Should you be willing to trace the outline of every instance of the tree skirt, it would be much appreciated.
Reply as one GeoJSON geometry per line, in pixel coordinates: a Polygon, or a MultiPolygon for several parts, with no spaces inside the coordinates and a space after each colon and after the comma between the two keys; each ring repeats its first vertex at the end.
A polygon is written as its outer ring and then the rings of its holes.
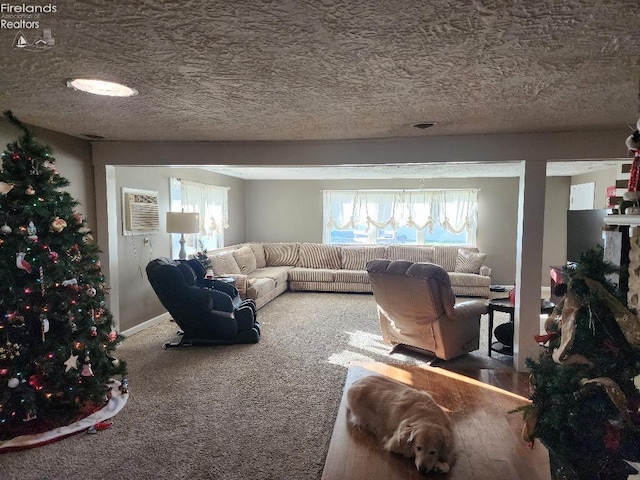
{"type": "Polygon", "coordinates": [[[90,415],[69,425],[60,427],[38,434],[18,436],[6,441],[0,442],[0,454],[45,445],[62,439],[74,434],[94,428],[101,423],[113,417],[123,408],[127,401],[128,397],[128,392],[121,392],[119,387],[121,383],[115,380],[111,385],[111,397],[104,407],[90,415]]]}

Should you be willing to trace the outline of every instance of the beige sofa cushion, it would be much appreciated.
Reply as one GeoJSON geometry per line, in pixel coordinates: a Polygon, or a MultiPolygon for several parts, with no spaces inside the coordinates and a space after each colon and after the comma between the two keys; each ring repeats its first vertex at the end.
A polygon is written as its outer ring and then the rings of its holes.
{"type": "Polygon", "coordinates": [[[334,282],[334,277],[336,270],[300,267],[296,267],[288,272],[288,280],[292,282],[334,282]]]}
{"type": "Polygon", "coordinates": [[[218,276],[238,274],[243,274],[232,254],[232,251],[224,251],[210,257],[211,259],[211,266],[215,275],[218,276]]]}
{"type": "Polygon", "coordinates": [[[294,268],[289,266],[277,266],[273,267],[267,267],[255,270],[250,276],[250,278],[254,279],[270,278],[274,280],[276,285],[286,284],[288,279],[288,272],[294,268]]]}
{"type": "Polygon", "coordinates": [[[461,273],[478,274],[482,265],[486,257],[485,253],[474,252],[463,249],[459,249],[454,272],[461,273]]]}
{"type": "Polygon", "coordinates": [[[263,244],[267,266],[296,266],[298,262],[298,255],[299,243],[266,243],[263,244]]]}
{"type": "Polygon", "coordinates": [[[307,268],[330,269],[337,269],[341,268],[340,247],[329,245],[313,243],[301,243],[299,247],[299,262],[297,266],[307,268]]]}
{"type": "Polygon", "coordinates": [[[266,267],[266,261],[264,249],[262,243],[251,243],[247,245],[252,249],[256,262],[256,268],[262,268],[266,267]]]}
{"type": "Polygon", "coordinates": [[[275,280],[271,278],[261,278],[257,279],[251,279],[253,280],[251,284],[247,286],[246,297],[250,299],[256,300],[275,288],[276,284],[275,280]]]}
{"type": "Polygon", "coordinates": [[[247,275],[251,273],[256,270],[257,264],[255,256],[252,249],[248,246],[244,246],[240,248],[231,252],[237,264],[240,269],[242,274],[247,275]]]}
{"type": "Polygon", "coordinates": [[[407,260],[415,263],[422,262],[427,262],[432,263],[433,261],[434,248],[429,246],[413,245],[391,245],[387,247],[387,258],[391,260],[407,260]]]}
{"type": "Polygon", "coordinates": [[[345,246],[341,247],[342,268],[346,270],[366,270],[366,265],[368,261],[375,259],[384,259],[386,248],[383,244],[379,246],[345,246]]]}
{"type": "Polygon", "coordinates": [[[368,272],[365,270],[336,270],[334,273],[334,278],[335,282],[344,283],[357,283],[368,284],[369,282],[368,272]]]}

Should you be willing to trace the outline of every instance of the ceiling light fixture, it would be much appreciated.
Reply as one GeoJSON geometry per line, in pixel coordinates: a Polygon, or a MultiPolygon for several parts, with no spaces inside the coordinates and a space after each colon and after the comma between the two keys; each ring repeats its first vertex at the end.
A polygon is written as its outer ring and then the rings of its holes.
{"type": "Polygon", "coordinates": [[[67,87],[77,90],[98,95],[117,97],[130,97],[138,94],[138,91],[132,88],[117,83],[100,80],[76,78],[76,79],[67,79],[67,87]]]}

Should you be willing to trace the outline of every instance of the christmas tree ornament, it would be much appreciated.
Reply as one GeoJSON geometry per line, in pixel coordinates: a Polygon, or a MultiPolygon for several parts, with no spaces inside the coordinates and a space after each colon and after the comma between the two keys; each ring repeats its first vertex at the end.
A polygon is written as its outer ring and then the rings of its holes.
{"type": "Polygon", "coordinates": [[[29,382],[28,382],[31,387],[38,391],[42,390],[44,388],[42,384],[43,379],[43,375],[41,374],[34,374],[29,377],[29,382]]]}
{"type": "Polygon", "coordinates": [[[37,230],[33,221],[30,221],[27,227],[28,238],[33,241],[38,241],[37,230]]]}
{"type": "Polygon", "coordinates": [[[98,333],[97,331],[97,327],[96,326],[92,326],[91,328],[90,326],[90,334],[92,337],[96,337],[98,333]]]}
{"type": "Polygon", "coordinates": [[[17,268],[27,271],[27,273],[31,273],[32,269],[30,264],[24,258],[26,254],[24,252],[20,252],[16,254],[16,264],[17,268]]]}
{"type": "Polygon", "coordinates": [[[54,220],[51,222],[50,229],[52,231],[58,233],[62,232],[67,226],[67,222],[63,219],[62,219],[57,216],[56,216],[54,220]]]}
{"type": "Polygon", "coordinates": [[[69,358],[63,363],[66,367],[65,372],[70,371],[68,370],[73,369],[77,370],[77,367],[78,355],[76,355],[70,354],[69,358]]]}
{"type": "Polygon", "coordinates": [[[25,193],[30,196],[35,194],[35,191],[31,185],[28,185],[26,189],[25,188],[25,193]]]}
{"type": "Polygon", "coordinates": [[[114,342],[117,338],[117,332],[114,330],[113,330],[108,334],[108,338],[109,342],[114,342]]]}
{"type": "Polygon", "coordinates": [[[0,228],[0,234],[5,235],[9,235],[12,231],[11,227],[9,227],[6,223],[1,227],[0,228]]]}
{"type": "Polygon", "coordinates": [[[114,367],[117,367],[120,363],[119,359],[118,359],[114,357],[108,357],[114,367]]]}
{"type": "Polygon", "coordinates": [[[20,383],[19,379],[15,377],[13,377],[9,379],[7,383],[8,387],[13,389],[18,387],[20,383]]]}
{"type": "Polygon", "coordinates": [[[52,261],[54,264],[58,262],[59,258],[59,254],[57,252],[51,251],[49,253],[49,257],[52,261]]]}
{"type": "Polygon", "coordinates": [[[85,362],[83,365],[82,371],[81,372],[81,376],[85,377],[89,377],[94,375],[92,369],[89,356],[85,356],[85,362]]]}
{"type": "Polygon", "coordinates": [[[14,188],[14,184],[10,184],[2,182],[0,182],[0,194],[5,195],[6,195],[14,188]]]}
{"type": "Polygon", "coordinates": [[[49,331],[50,325],[48,318],[44,315],[40,315],[41,326],[42,340],[44,343],[45,341],[45,334],[49,331]]]}
{"type": "Polygon", "coordinates": [[[65,280],[60,284],[63,286],[68,286],[77,285],[78,282],[76,278],[73,278],[65,280]]]}
{"type": "Polygon", "coordinates": [[[81,213],[77,212],[74,211],[72,216],[74,220],[74,224],[77,225],[81,225],[83,222],[83,216],[81,213]]]}
{"type": "Polygon", "coordinates": [[[92,298],[93,296],[94,298],[97,293],[97,292],[95,288],[91,286],[87,286],[86,291],[87,296],[88,296],[92,298]]]}
{"type": "Polygon", "coordinates": [[[71,260],[72,261],[77,262],[81,260],[82,256],[80,253],[79,246],[76,244],[71,247],[71,248],[67,250],[67,254],[71,260]]]}
{"type": "Polygon", "coordinates": [[[41,265],[38,270],[39,270],[39,280],[41,288],[41,294],[43,297],[47,294],[46,293],[44,282],[44,269],[41,265]]]}

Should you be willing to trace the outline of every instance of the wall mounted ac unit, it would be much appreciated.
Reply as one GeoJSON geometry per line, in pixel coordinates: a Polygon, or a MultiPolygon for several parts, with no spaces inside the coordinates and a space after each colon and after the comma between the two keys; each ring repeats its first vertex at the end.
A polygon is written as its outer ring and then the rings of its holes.
{"type": "Polygon", "coordinates": [[[124,236],[153,234],[159,232],[159,220],[158,191],[152,191],[126,188],[122,188],[123,231],[124,236]]]}

